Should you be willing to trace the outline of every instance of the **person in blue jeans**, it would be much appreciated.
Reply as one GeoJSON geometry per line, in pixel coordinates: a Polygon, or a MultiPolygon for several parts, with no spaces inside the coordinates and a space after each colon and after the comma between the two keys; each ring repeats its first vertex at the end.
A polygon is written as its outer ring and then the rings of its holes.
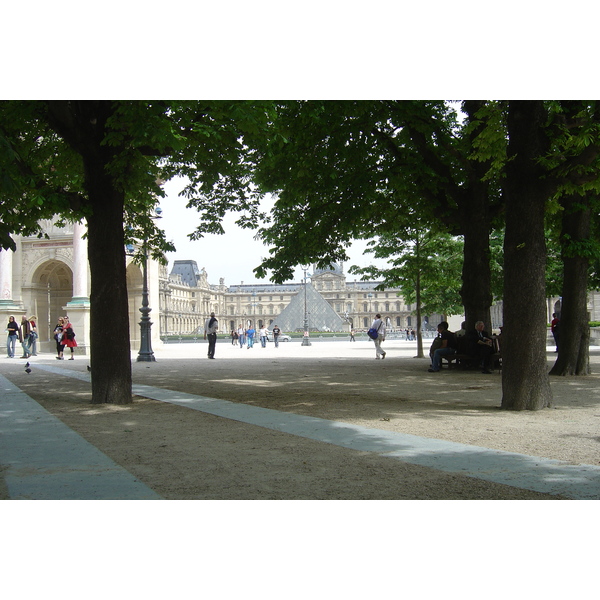
{"type": "Polygon", "coordinates": [[[16,343],[20,336],[20,330],[18,325],[15,320],[14,316],[10,316],[9,319],[6,330],[8,335],[7,336],[7,355],[10,359],[15,357],[16,343]]]}
{"type": "Polygon", "coordinates": [[[437,328],[441,341],[440,347],[435,350],[433,354],[432,366],[427,370],[430,372],[438,372],[441,368],[441,362],[443,357],[455,354],[457,346],[455,334],[447,330],[449,326],[447,322],[442,321],[437,328]]]}
{"type": "Polygon", "coordinates": [[[253,326],[249,326],[251,327],[247,330],[247,347],[248,349],[253,348],[253,346],[255,330],[253,326]]]}

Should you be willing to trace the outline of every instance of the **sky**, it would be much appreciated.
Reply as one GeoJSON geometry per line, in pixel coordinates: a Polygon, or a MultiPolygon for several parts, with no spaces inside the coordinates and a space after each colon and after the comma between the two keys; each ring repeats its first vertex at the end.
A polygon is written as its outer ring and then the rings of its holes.
{"type": "MultiPolygon", "coordinates": [[[[207,235],[198,241],[192,241],[186,236],[193,231],[198,221],[198,215],[195,209],[186,207],[186,198],[177,196],[183,187],[182,180],[172,180],[164,185],[166,198],[161,199],[160,206],[162,210],[160,226],[165,232],[167,240],[173,241],[177,251],[167,254],[170,272],[175,260],[196,260],[199,269],[206,268],[209,283],[218,285],[220,278],[225,278],[225,285],[250,284],[257,282],[252,269],[258,267],[263,257],[269,256],[269,248],[260,241],[253,239],[255,231],[240,228],[235,224],[236,214],[226,215],[224,222],[225,235],[207,235]]],[[[354,275],[348,276],[347,272],[350,265],[366,266],[375,262],[371,254],[363,255],[367,241],[357,241],[351,247],[349,254],[351,260],[343,265],[349,281],[356,279],[354,275]]],[[[300,281],[304,273],[298,266],[293,281],[300,281]]],[[[381,260],[374,264],[383,264],[381,260]]],[[[268,282],[264,278],[261,282],[268,282]]]]}

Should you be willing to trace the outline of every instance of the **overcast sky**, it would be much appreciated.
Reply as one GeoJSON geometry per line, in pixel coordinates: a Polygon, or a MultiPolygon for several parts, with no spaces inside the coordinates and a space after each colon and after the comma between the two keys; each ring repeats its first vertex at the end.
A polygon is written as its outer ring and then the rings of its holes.
{"type": "MultiPolygon", "coordinates": [[[[169,272],[175,260],[196,260],[199,269],[206,268],[209,283],[218,284],[221,277],[225,279],[225,285],[234,285],[242,283],[251,284],[256,281],[253,271],[260,263],[263,257],[269,256],[269,248],[259,241],[253,239],[255,232],[247,229],[242,229],[235,225],[237,214],[229,215],[224,220],[225,235],[207,235],[200,240],[190,241],[186,235],[194,230],[198,222],[198,214],[195,209],[186,208],[186,198],[177,196],[183,187],[181,180],[173,180],[166,183],[164,187],[167,197],[161,200],[162,215],[160,226],[165,231],[167,239],[174,242],[178,252],[168,254],[169,272]]],[[[373,263],[372,254],[362,255],[367,242],[354,243],[350,254],[351,261],[343,265],[346,273],[350,265],[366,266],[373,263]]],[[[301,281],[302,271],[298,268],[295,273],[294,281],[301,281]]],[[[348,281],[352,281],[357,277],[350,275],[348,281]]]]}

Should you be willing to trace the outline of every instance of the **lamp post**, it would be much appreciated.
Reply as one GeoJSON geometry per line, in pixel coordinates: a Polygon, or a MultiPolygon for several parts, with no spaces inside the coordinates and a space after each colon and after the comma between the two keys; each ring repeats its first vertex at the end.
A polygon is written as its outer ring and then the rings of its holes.
{"type": "MultiPolygon", "coordinates": [[[[156,360],[152,349],[151,340],[151,328],[152,324],[149,314],[152,310],[149,306],[148,277],[147,269],[148,255],[147,240],[145,239],[143,243],[144,254],[143,261],[143,278],[142,301],[142,305],[140,309],[141,314],[140,327],[140,348],[137,359],[138,362],[153,362],[156,360]]],[[[162,209],[157,207],[153,216],[149,217],[156,220],[161,218],[162,209]]]]}
{"type": "Polygon", "coordinates": [[[311,343],[309,339],[309,325],[308,321],[307,298],[307,271],[308,267],[302,267],[304,274],[304,333],[302,342],[301,346],[311,346],[311,343]]]}

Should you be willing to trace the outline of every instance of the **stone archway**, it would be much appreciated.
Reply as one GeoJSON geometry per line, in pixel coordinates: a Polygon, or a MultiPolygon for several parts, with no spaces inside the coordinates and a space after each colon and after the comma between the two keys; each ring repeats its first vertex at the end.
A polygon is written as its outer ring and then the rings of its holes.
{"type": "Polygon", "coordinates": [[[73,293],[73,274],[71,268],[63,262],[54,259],[45,262],[38,267],[33,274],[30,286],[23,288],[24,301],[28,316],[36,316],[39,341],[43,351],[52,351],[54,347],[53,332],[59,317],[66,314],[65,307],[72,297],[73,293]]]}

